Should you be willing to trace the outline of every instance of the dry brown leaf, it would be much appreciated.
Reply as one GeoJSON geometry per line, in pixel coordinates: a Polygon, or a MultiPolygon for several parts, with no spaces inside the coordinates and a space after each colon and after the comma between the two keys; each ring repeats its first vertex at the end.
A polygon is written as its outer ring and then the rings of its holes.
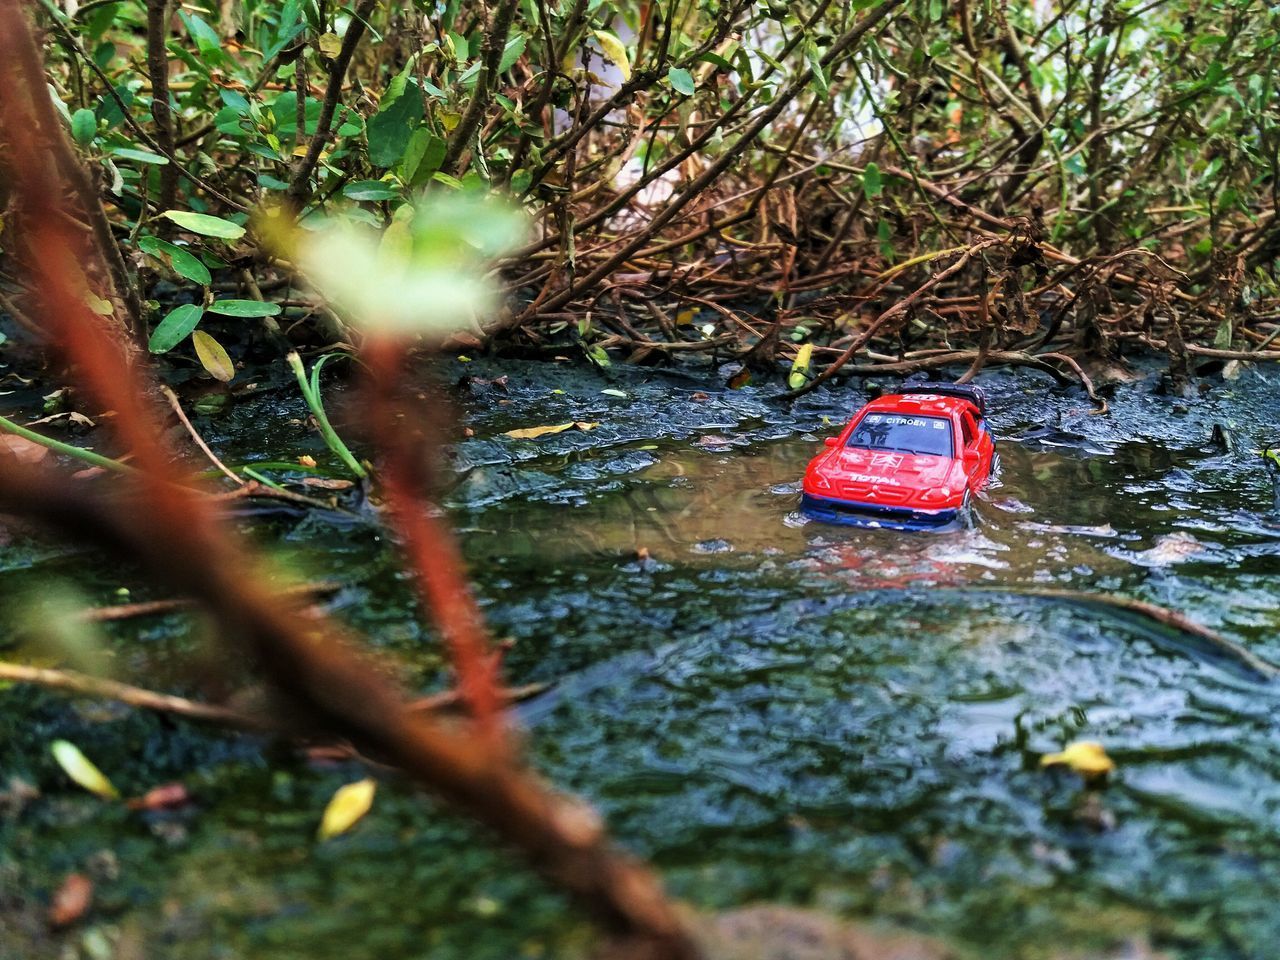
{"type": "Polygon", "coordinates": [[[92,903],[93,891],[93,883],[88,877],[78,873],[72,873],[67,876],[52,898],[48,916],[50,925],[54,927],[63,927],[75,922],[86,913],[92,903]]]}
{"type": "Polygon", "coordinates": [[[309,455],[301,455],[296,459],[301,466],[313,468],[317,466],[317,461],[309,455]]]}
{"type": "Polygon", "coordinates": [[[343,490],[348,489],[354,486],[354,482],[349,480],[334,478],[312,477],[305,477],[301,482],[306,486],[329,490],[343,490]]]}
{"type": "Polygon", "coordinates": [[[53,414],[34,421],[30,421],[27,426],[32,426],[57,422],[63,420],[75,425],[88,428],[95,427],[94,421],[81,413],[73,411],[67,411],[53,414]]]}
{"type": "Polygon", "coordinates": [[[170,809],[183,806],[191,801],[191,796],[183,784],[176,782],[155,787],[148,791],[141,797],[129,800],[126,805],[133,810],[153,810],[170,809]]]}
{"type": "Polygon", "coordinates": [[[20,436],[9,434],[0,434],[0,448],[16,458],[20,463],[31,464],[42,461],[50,452],[49,448],[20,436]]]}

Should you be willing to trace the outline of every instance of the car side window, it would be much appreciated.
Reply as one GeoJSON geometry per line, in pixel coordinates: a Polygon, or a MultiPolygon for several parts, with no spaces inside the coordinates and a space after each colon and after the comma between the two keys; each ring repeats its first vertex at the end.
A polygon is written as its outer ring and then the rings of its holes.
{"type": "Polygon", "coordinates": [[[962,414],[961,421],[963,444],[966,449],[974,447],[976,439],[976,431],[972,418],[967,412],[962,414]]]}

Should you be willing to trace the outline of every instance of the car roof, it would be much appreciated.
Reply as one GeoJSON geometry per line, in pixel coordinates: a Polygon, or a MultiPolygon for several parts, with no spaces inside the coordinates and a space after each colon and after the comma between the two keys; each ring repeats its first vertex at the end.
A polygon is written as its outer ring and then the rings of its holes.
{"type": "Polygon", "coordinates": [[[920,415],[949,416],[967,410],[972,414],[977,410],[972,402],[963,398],[933,394],[887,394],[873,400],[867,404],[866,409],[881,412],[913,413],[920,415]]]}

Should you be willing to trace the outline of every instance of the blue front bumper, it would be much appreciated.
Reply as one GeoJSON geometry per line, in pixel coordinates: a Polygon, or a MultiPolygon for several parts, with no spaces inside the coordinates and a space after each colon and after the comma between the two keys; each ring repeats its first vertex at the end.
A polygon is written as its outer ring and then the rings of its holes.
{"type": "Polygon", "coordinates": [[[802,497],[801,510],[808,517],[825,522],[862,527],[901,530],[936,530],[949,526],[958,520],[960,511],[954,508],[934,511],[897,507],[891,507],[852,501],[818,497],[805,493],[802,497]]]}

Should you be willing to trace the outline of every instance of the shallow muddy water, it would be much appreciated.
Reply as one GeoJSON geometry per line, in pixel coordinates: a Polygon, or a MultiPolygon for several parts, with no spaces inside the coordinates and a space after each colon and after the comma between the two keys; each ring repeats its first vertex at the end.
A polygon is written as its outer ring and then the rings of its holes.
{"type": "MultiPolygon", "coordinates": [[[[1267,958],[1280,938],[1280,686],[1206,644],[1128,613],[1036,594],[1047,588],[1116,593],[1172,607],[1223,633],[1266,661],[1280,663],[1280,520],[1255,448],[1280,436],[1280,374],[1250,371],[1192,401],[1155,395],[1152,380],[1118,388],[1108,416],[1095,416],[1083,395],[1029,375],[984,375],[1002,465],[971,530],[916,535],[820,526],[797,515],[799,474],[861,400],[852,386],[781,407],[766,389],[724,390],[712,374],[621,369],[609,380],[561,365],[450,363],[448,375],[508,380],[464,387],[460,401],[475,436],[452,451],[458,477],[449,505],[495,634],[511,640],[506,679],[551,687],[517,710],[538,767],[596,803],[624,843],[656,861],[676,894],[705,909],[776,900],[890,920],[944,938],[976,957],[1044,957],[1147,939],[1176,958],[1267,958]],[[1107,789],[1087,792],[1070,774],[1040,771],[1038,757],[1078,738],[1101,740],[1119,767],[1107,789]],[[600,425],[525,441],[502,435],[508,429],[575,421],[600,425]]],[[[461,824],[394,781],[383,784],[373,813],[351,835],[321,847],[311,839],[327,795],[359,768],[307,766],[290,750],[31,690],[0,691],[0,770],[37,784],[45,795],[0,822],[0,890],[28,910],[71,868],[100,871],[97,923],[108,937],[162,943],[171,957],[500,957],[573,955],[585,934],[554,895],[461,824]],[[181,778],[201,802],[180,816],[131,815],[71,791],[46,758],[49,739],[76,741],[129,792],[181,778]]],[[[345,583],[331,606],[405,661],[426,688],[442,683],[436,642],[418,623],[391,547],[371,526],[275,515],[244,520],[282,560],[345,583]]],[[[75,579],[94,602],[110,602],[129,574],[16,537],[0,553],[0,591],[7,602],[57,576],[75,579]]],[[[228,457],[269,460],[324,453],[302,427],[273,433],[269,451],[254,446],[253,423],[302,413],[290,394],[265,393],[199,425],[228,457]]],[[[112,650],[122,677],[153,671],[182,683],[200,628],[178,615],[110,627],[112,650]]]]}

